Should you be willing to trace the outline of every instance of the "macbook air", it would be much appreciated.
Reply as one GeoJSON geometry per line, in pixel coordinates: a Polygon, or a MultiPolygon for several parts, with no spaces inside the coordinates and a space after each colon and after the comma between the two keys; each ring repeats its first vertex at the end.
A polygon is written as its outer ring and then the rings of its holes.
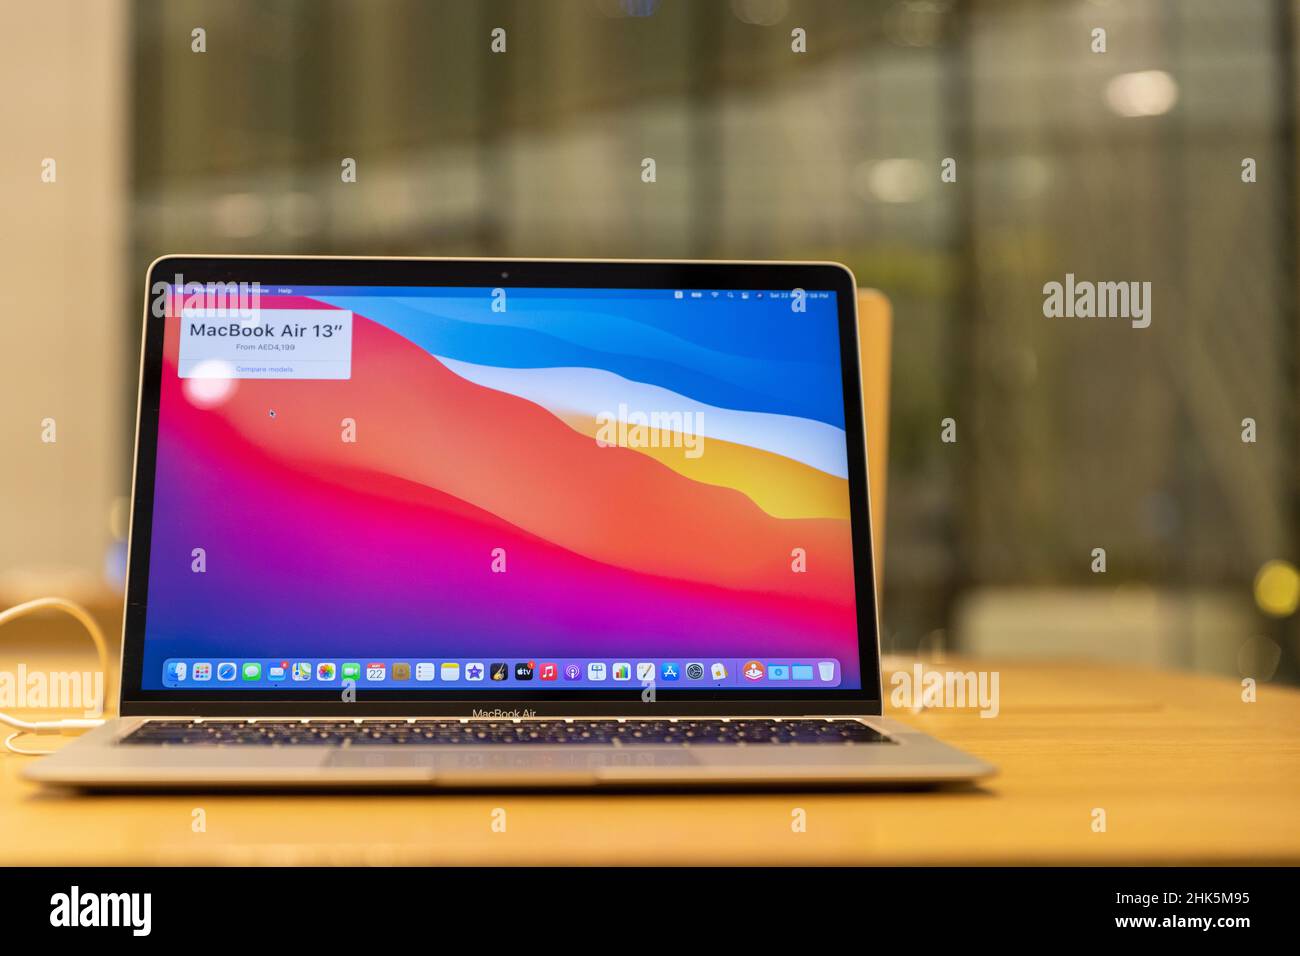
{"type": "Polygon", "coordinates": [[[834,263],[398,259],[170,256],[154,261],[147,276],[119,717],[26,769],[33,780],[93,788],[438,788],[862,786],[967,782],[994,772],[990,765],[884,716],[853,274],[834,263]]]}

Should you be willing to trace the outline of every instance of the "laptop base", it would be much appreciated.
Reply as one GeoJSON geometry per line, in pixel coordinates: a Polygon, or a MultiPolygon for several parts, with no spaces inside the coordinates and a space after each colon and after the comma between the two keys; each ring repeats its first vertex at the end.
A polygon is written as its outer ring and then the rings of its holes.
{"type": "Polygon", "coordinates": [[[179,789],[247,789],[270,790],[377,789],[723,788],[898,787],[973,781],[993,775],[994,767],[891,719],[874,717],[859,720],[888,738],[888,743],[808,745],[721,744],[626,747],[615,745],[504,745],[440,747],[402,746],[129,746],[118,742],[141,725],[143,718],[116,719],[24,769],[24,777],[43,783],[99,790],[179,789]]]}

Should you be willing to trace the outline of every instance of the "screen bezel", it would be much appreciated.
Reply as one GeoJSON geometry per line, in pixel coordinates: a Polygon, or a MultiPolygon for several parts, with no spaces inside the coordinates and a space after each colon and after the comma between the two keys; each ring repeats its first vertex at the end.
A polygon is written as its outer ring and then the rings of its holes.
{"type": "Polygon", "coordinates": [[[647,716],[639,685],[621,690],[476,691],[472,695],[454,690],[370,691],[356,687],[356,702],[343,702],[340,691],[236,691],[144,690],[142,679],[165,319],[152,311],[154,289],[180,275],[187,282],[260,282],[264,288],[283,285],[427,286],[684,289],[799,289],[835,291],[837,300],[845,413],[861,689],[815,690],[801,694],[785,691],[655,689],[655,716],[700,716],[834,714],[879,715],[881,711],[879,635],[858,346],[855,279],[847,267],[837,263],[633,260],[455,259],[168,255],[156,259],[147,270],[122,655],[120,709],[122,716],[471,716],[476,710],[502,716],[647,716]]]}

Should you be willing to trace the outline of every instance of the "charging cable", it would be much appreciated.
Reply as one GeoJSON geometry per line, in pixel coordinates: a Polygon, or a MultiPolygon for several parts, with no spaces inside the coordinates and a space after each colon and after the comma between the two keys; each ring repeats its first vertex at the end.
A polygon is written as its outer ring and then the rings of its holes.
{"type": "MultiPolygon", "coordinates": [[[[80,605],[62,598],[46,597],[25,602],[0,612],[0,626],[44,609],[60,610],[74,617],[86,630],[95,645],[106,686],[108,673],[108,650],[102,631],[89,612],[80,605]]],[[[14,739],[25,734],[69,734],[99,727],[106,722],[101,718],[74,718],[55,720],[26,721],[0,711],[0,722],[17,729],[4,740],[5,749],[13,753],[25,756],[36,756],[48,754],[54,751],[30,750],[20,748],[13,744],[14,739]]],[[[102,712],[103,700],[98,704],[102,712]]]]}

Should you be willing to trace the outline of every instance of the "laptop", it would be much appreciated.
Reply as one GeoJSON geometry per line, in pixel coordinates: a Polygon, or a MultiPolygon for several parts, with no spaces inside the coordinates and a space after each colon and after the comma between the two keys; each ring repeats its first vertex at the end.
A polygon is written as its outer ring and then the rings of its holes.
{"type": "Polygon", "coordinates": [[[884,716],[853,274],[838,263],[183,256],[160,257],[147,272],[119,716],[25,769],[31,780],[90,788],[439,788],[865,786],[966,782],[994,773],[993,766],[884,716]]]}

